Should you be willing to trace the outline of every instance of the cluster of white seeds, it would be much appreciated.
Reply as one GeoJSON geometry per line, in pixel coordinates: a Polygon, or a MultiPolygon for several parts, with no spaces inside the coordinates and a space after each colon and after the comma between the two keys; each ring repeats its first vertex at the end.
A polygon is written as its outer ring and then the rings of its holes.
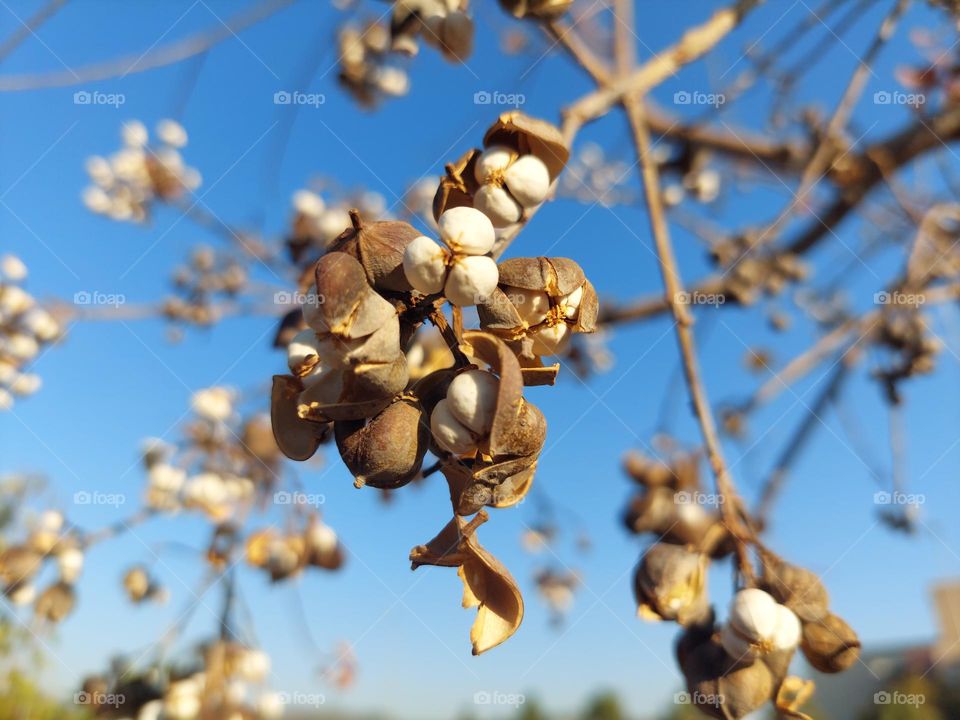
{"type": "Polygon", "coordinates": [[[179,150],[187,144],[187,133],[179,123],[171,120],[161,120],[156,127],[158,145],[149,145],[149,134],[145,126],[137,121],[127,122],[122,129],[123,147],[108,158],[93,156],[87,160],[86,169],[93,183],[83,194],[84,203],[92,212],[122,221],[143,222],[147,217],[153,200],[167,201],[179,197],[186,191],[193,191],[201,185],[201,176],[197,170],[186,165],[179,150]]]}
{"type": "Polygon", "coordinates": [[[404,253],[403,267],[407,280],[414,289],[427,295],[442,292],[452,304],[463,307],[476,305],[484,301],[497,287],[499,272],[495,261],[489,255],[495,244],[495,230],[490,220],[480,211],[467,207],[454,207],[440,215],[438,223],[442,246],[429,237],[421,236],[409,243],[404,253]]]}
{"type": "Polygon", "coordinates": [[[12,255],[0,256],[0,410],[7,410],[13,407],[15,397],[29,396],[41,387],[41,378],[36,374],[24,372],[24,368],[39,355],[44,346],[56,340],[62,332],[60,324],[48,311],[38,305],[34,297],[19,285],[27,277],[27,268],[20,259],[12,255]]]}
{"type": "Polygon", "coordinates": [[[567,321],[577,321],[584,290],[582,285],[570,293],[561,297],[552,304],[546,292],[507,286],[502,289],[514,305],[526,326],[534,329],[531,333],[534,354],[543,356],[562,354],[569,344],[572,331],[567,321]]]}
{"type": "Polygon", "coordinates": [[[422,18],[423,29],[422,35],[425,42],[439,50],[450,60],[465,61],[471,54],[473,49],[474,29],[473,21],[469,14],[460,9],[460,0],[427,0],[422,18]]]}
{"type": "Polygon", "coordinates": [[[732,600],[727,621],[721,629],[720,640],[728,655],[737,660],[749,661],[773,653],[793,650],[800,643],[802,628],[800,621],[790,609],[778,603],[771,595],[760,589],[748,588],[738,592],[732,600]]]}
{"type": "Polygon", "coordinates": [[[496,145],[488,148],[481,154],[475,165],[475,177],[480,187],[474,195],[474,206],[486,215],[497,229],[519,222],[525,210],[535,207],[545,200],[549,191],[551,181],[547,166],[534,154],[519,155],[513,148],[496,145]]]}
{"type": "Polygon", "coordinates": [[[457,375],[451,383],[444,399],[437,403],[431,415],[430,424],[434,438],[441,447],[456,455],[465,455],[476,451],[490,433],[495,413],[499,384],[498,378],[487,370],[471,369],[457,375]]]}

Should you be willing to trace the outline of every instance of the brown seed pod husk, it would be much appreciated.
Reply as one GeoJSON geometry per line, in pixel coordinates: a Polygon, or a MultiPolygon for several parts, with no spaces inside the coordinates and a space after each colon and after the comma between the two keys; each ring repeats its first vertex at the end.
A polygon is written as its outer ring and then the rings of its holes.
{"type": "Polygon", "coordinates": [[[639,613],[642,618],[675,621],[684,626],[703,623],[710,615],[709,599],[706,592],[707,557],[684,546],[662,543],[656,543],[648,549],[639,562],[634,574],[634,591],[639,613]]]}
{"type": "Polygon", "coordinates": [[[573,329],[577,332],[586,333],[591,333],[596,331],[597,325],[597,319],[599,312],[599,300],[594,287],[589,280],[585,280],[584,284],[584,288],[575,325],[573,329]]]}
{"type": "Polygon", "coordinates": [[[317,317],[322,326],[314,328],[320,332],[330,332],[342,336],[359,337],[363,334],[347,334],[362,303],[367,300],[371,292],[364,269],[353,256],[341,252],[331,252],[321,257],[314,268],[315,284],[318,297],[317,310],[317,317]]]}
{"type": "Polygon", "coordinates": [[[344,462],[356,478],[358,485],[367,485],[383,489],[394,489],[407,484],[419,472],[429,444],[429,424],[425,421],[423,409],[416,399],[405,397],[395,401],[368,422],[358,421],[342,421],[335,424],[335,435],[338,449],[344,462]]]}
{"type": "Polygon", "coordinates": [[[763,558],[763,586],[776,600],[790,609],[804,622],[814,622],[822,619],[829,614],[829,599],[827,590],[817,575],[806,569],[789,563],[771,554],[765,554],[763,558]]]}
{"type": "Polygon", "coordinates": [[[249,419],[244,425],[242,431],[242,444],[244,451],[268,466],[275,464],[282,457],[273,434],[271,421],[266,415],[258,415],[249,419]]]}
{"type": "Polygon", "coordinates": [[[15,585],[34,577],[41,568],[44,554],[23,546],[15,546],[4,549],[0,554],[0,577],[5,585],[15,585]]]}
{"type": "Polygon", "coordinates": [[[859,638],[850,626],[839,616],[831,613],[818,621],[804,623],[801,648],[805,657],[815,669],[825,673],[836,673],[845,670],[854,664],[860,656],[861,644],[859,638]]]}
{"type": "Polygon", "coordinates": [[[583,270],[576,262],[568,258],[520,257],[502,261],[498,264],[499,274],[499,284],[530,290],[546,292],[550,297],[559,298],[574,291],[586,282],[583,270]]]}
{"type": "Polygon", "coordinates": [[[569,158],[569,152],[559,128],[545,121],[528,116],[518,110],[513,110],[500,115],[498,119],[487,131],[484,137],[484,146],[503,145],[516,149],[519,154],[533,154],[543,161],[549,171],[551,180],[555,180],[563,170],[569,158]]]}
{"type": "Polygon", "coordinates": [[[521,371],[523,382],[526,387],[547,385],[554,386],[561,365],[557,363],[547,366],[544,365],[541,357],[528,358],[524,356],[519,356],[521,371]]]}
{"type": "Polygon", "coordinates": [[[301,418],[298,412],[299,399],[304,387],[300,380],[290,375],[274,375],[271,399],[271,423],[276,444],[280,451],[290,459],[299,461],[308,460],[314,455],[320,444],[320,434],[323,428],[315,423],[301,418]]]}
{"type": "Polygon", "coordinates": [[[286,348],[290,342],[299,332],[307,327],[303,318],[303,314],[301,308],[295,308],[284,315],[279,324],[273,342],[273,347],[279,349],[286,348]]]}
{"type": "Polygon", "coordinates": [[[772,699],[776,688],[773,675],[768,667],[763,663],[738,664],[726,654],[721,645],[714,638],[689,651],[682,666],[686,679],[691,702],[707,715],[724,720],[737,720],[755,711],[772,699]]]}
{"type": "Polygon", "coordinates": [[[359,261],[371,286],[382,291],[407,292],[413,290],[406,279],[402,265],[404,252],[407,245],[422,233],[407,222],[392,220],[363,223],[357,210],[351,210],[352,225],[335,240],[331,250],[345,253],[359,261]]]}
{"type": "Polygon", "coordinates": [[[58,623],[67,617],[72,611],[76,602],[75,592],[72,585],[62,582],[58,582],[48,587],[37,597],[34,607],[35,616],[40,620],[54,623],[58,623]]]}
{"type": "Polygon", "coordinates": [[[531,488],[535,474],[537,463],[536,461],[521,471],[503,481],[493,488],[493,494],[492,507],[503,508],[514,506],[523,500],[531,488]]]}
{"type": "Polygon", "coordinates": [[[501,7],[507,12],[519,19],[528,18],[543,20],[551,20],[559,17],[566,13],[573,4],[573,0],[499,0],[501,7]]]}
{"type": "Polygon", "coordinates": [[[677,480],[674,471],[670,465],[664,462],[637,451],[630,451],[624,455],[622,462],[624,470],[634,481],[645,487],[656,487],[665,486],[675,489],[677,488],[677,480]]]}
{"type": "Polygon", "coordinates": [[[628,530],[636,534],[651,533],[658,535],[663,535],[669,531],[676,521],[677,508],[674,492],[670,487],[652,487],[642,493],[637,495],[630,501],[623,518],[624,523],[628,530]]]}
{"type": "Polygon", "coordinates": [[[441,178],[439,186],[433,202],[433,214],[436,221],[446,210],[456,207],[464,206],[473,207],[473,195],[479,186],[475,178],[474,168],[482,151],[478,149],[471,149],[455,162],[447,165],[445,175],[441,178]]]}
{"type": "Polygon", "coordinates": [[[332,373],[326,378],[314,383],[301,394],[297,410],[301,418],[312,420],[355,420],[372,417],[385,408],[406,385],[408,380],[408,371],[405,358],[402,354],[391,362],[374,362],[351,365],[338,372],[332,373]]]}

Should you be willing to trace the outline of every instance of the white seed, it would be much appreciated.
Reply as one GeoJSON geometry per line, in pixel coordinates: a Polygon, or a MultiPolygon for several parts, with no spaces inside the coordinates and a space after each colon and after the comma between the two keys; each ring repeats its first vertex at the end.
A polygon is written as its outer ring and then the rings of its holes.
{"type": "Polygon", "coordinates": [[[440,446],[450,452],[457,455],[463,455],[476,450],[477,444],[472,434],[452,413],[447,400],[443,398],[435,407],[431,415],[430,423],[431,431],[435,439],[440,446]]]}
{"type": "Polygon", "coordinates": [[[60,577],[63,582],[70,583],[74,583],[78,579],[83,567],[84,559],[83,552],[77,548],[69,548],[57,554],[57,561],[60,577]]]}
{"type": "Polygon", "coordinates": [[[145,126],[140,121],[127,121],[122,126],[122,139],[125,145],[132,148],[139,148],[145,146],[148,140],[148,132],[145,126]]]}
{"type": "Polygon", "coordinates": [[[317,230],[319,239],[323,247],[327,248],[345,229],[351,225],[351,221],[348,210],[343,207],[333,207],[328,209],[319,216],[317,223],[317,230]]]}
{"type": "Polygon", "coordinates": [[[256,649],[247,649],[239,658],[238,674],[245,680],[252,683],[258,683],[263,681],[269,675],[271,663],[269,656],[264,651],[256,649]]]}
{"type": "Polygon", "coordinates": [[[24,583],[16,586],[7,596],[11,603],[16,606],[21,607],[33,604],[37,594],[35,585],[28,583],[24,583]]]}
{"type": "Polygon", "coordinates": [[[179,123],[170,119],[163,119],[157,125],[156,130],[158,138],[165,144],[175,147],[184,147],[188,141],[187,133],[184,127],[179,123]]]}
{"type": "Polygon", "coordinates": [[[14,315],[20,314],[31,308],[35,303],[34,298],[28,293],[18,286],[14,285],[7,285],[5,286],[0,286],[0,311],[14,315]]]}
{"type": "Polygon", "coordinates": [[[276,720],[282,717],[284,712],[284,700],[280,694],[273,692],[266,692],[259,696],[256,703],[257,713],[262,720],[276,720]]]}
{"type": "Polygon", "coordinates": [[[447,254],[443,248],[431,239],[425,236],[420,236],[408,244],[404,252],[403,267],[407,280],[413,288],[424,294],[431,294],[439,292],[443,289],[447,274],[446,262],[447,254]]]}
{"type": "Polygon", "coordinates": [[[537,355],[555,355],[563,353],[567,348],[570,338],[569,327],[563,322],[542,328],[532,334],[533,342],[532,351],[537,355]]]}
{"type": "Polygon", "coordinates": [[[729,612],[729,622],[735,631],[752,642],[760,642],[771,638],[778,625],[780,617],[776,602],[772,596],[761,590],[754,588],[748,588],[738,592],[732,600],[729,612]]]}
{"type": "Polygon", "coordinates": [[[49,312],[39,307],[35,307],[25,313],[21,321],[24,328],[28,330],[37,338],[42,341],[47,342],[51,341],[58,337],[61,331],[60,325],[49,312]]]}
{"type": "Polygon", "coordinates": [[[522,214],[523,208],[504,188],[493,184],[484,184],[475,192],[473,200],[475,208],[485,215],[495,228],[501,228],[518,222],[522,214]]]}
{"type": "Polygon", "coordinates": [[[774,648],[779,651],[793,650],[800,643],[802,632],[802,627],[800,622],[796,615],[788,608],[781,604],[777,605],[778,622],[776,630],[771,638],[774,648]]]}
{"type": "Polygon", "coordinates": [[[440,230],[441,240],[456,253],[471,255],[484,255],[492,250],[496,239],[494,228],[487,216],[478,209],[462,206],[449,209],[440,216],[438,223],[440,230]]]}
{"type": "Polygon", "coordinates": [[[306,535],[306,541],[308,548],[319,554],[324,555],[333,552],[338,547],[338,538],[335,531],[329,526],[321,522],[317,522],[310,526],[306,535]]]}
{"type": "Polygon", "coordinates": [[[378,69],[375,75],[375,82],[381,91],[387,95],[399,97],[407,94],[410,85],[408,75],[403,69],[390,66],[383,66],[378,69]]]}
{"type": "Polygon", "coordinates": [[[474,174],[478,183],[484,184],[494,175],[503,173],[517,157],[517,153],[511,148],[500,145],[495,145],[486,149],[478,158],[474,170],[474,174]]]}
{"type": "Polygon", "coordinates": [[[504,175],[505,183],[511,194],[519,204],[526,208],[534,207],[545,201],[550,185],[550,179],[549,172],[544,162],[534,155],[530,154],[519,158],[507,169],[504,175]]]}
{"type": "Polygon", "coordinates": [[[549,297],[545,292],[509,286],[504,286],[502,289],[517,310],[522,320],[528,327],[536,325],[545,320],[550,306],[549,297]]]}
{"type": "Polygon", "coordinates": [[[0,274],[6,279],[16,282],[24,280],[27,276],[28,271],[26,266],[18,256],[12,254],[8,254],[0,257],[0,274]]]}
{"type": "Polygon", "coordinates": [[[484,436],[489,433],[493,422],[499,386],[499,380],[490,372],[477,369],[471,369],[456,376],[449,386],[446,397],[449,408],[454,417],[479,436],[484,436]]]}
{"type": "Polygon", "coordinates": [[[449,301],[455,305],[462,307],[467,307],[476,305],[486,301],[497,287],[499,276],[499,271],[495,261],[491,258],[486,256],[457,257],[450,271],[444,287],[444,293],[449,301]]]}
{"type": "Polygon", "coordinates": [[[5,352],[15,359],[23,361],[29,360],[36,356],[39,351],[39,344],[32,336],[21,333],[16,333],[8,337],[4,347],[5,352]]]}
{"type": "Polygon", "coordinates": [[[317,194],[308,190],[300,190],[294,193],[292,202],[295,209],[298,213],[312,217],[317,217],[325,210],[325,204],[322,198],[317,194]]]}
{"type": "Polygon", "coordinates": [[[17,366],[5,360],[0,360],[0,385],[8,385],[17,375],[17,366]]]}
{"type": "Polygon", "coordinates": [[[0,411],[6,411],[11,409],[14,405],[14,397],[5,389],[0,387],[0,411]]]}
{"type": "Polygon", "coordinates": [[[559,302],[562,314],[568,319],[575,320],[578,315],[584,289],[582,285],[574,291],[562,297],[559,302]]]}
{"type": "Polygon", "coordinates": [[[757,648],[750,643],[751,642],[735,632],[730,623],[725,623],[720,630],[720,642],[729,657],[736,661],[753,661],[758,655],[757,648]]]}
{"type": "Polygon", "coordinates": [[[301,370],[306,364],[315,362],[313,358],[320,358],[319,340],[315,331],[308,328],[298,333],[289,343],[287,348],[288,358],[288,366],[293,373],[299,375],[301,370]]]}
{"type": "Polygon", "coordinates": [[[42,380],[39,375],[24,373],[16,376],[10,384],[9,388],[15,394],[21,396],[28,396],[33,394],[39,390],[42,384],[42,380]]]}
{"type": "Polygon", "coordinates": [[[40,532],[45,532],[58,534],[64,525],[64,517],[61,512],[54,510],[46,510],[39,515],[36,525],[36,529],[40,532]]]}
{"type": "Polygon", "coordinates": [[[193,394],[191,404],[194,411],[203,418],[214,421],[226,421],[233,413],[233,401],[234,393],[231,389],[219,386],[203,389],[193,394]]]}

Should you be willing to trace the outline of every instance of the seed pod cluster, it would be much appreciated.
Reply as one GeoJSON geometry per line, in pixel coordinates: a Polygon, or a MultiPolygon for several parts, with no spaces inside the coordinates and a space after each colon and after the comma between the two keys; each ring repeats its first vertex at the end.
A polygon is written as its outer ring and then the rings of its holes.
{"type": "Polygon", "coordinates": [[[446,59],[452,62],[463,62],[473,53],[474,23],[467,10],[467,0],[398,0],[394,4],[391,22],[392,47],[394,51],[413,56],[418,52],[417,37],[421,37],[428,44],[440,51],[446,59]]]}
{"type": "Polygon", "coordinates": [[[577,263],[567,258],[539,258],[510,258],[499,264],[499,286],[478,309],[482,328],[521,345],[521,354],[525,357],[559,355],[565,352],[574,333],[589,333],[595,331],[598,306],[596,292],[577,263]]]}
{"type": "Polygon", "coordinates": [[[176,269],[173,274],[172,283],[176,293],[164,300],[162,313],[169,320],[205,327],[213,325],[220,319],[219,302],[229,302],[235,300],[248,286],[247,268],[236,258],[227,254],[217,253],[209,246],[199,246],[193,252],[188,263],[176,269]]]}
{"type": "Polygon", "coordinates": [[[517,111],[511,111],[501,115],[484,136],[484,150],[472,149],[455,163],[448,165],[434,200],[434,215],[437,219],[451,207],[472,206],[484,213],[501,234],[513,232],[524,224],[546,198],[569,158],[569,152],[560,132],[555,126],[517,111]]]}
{"type": "Polygon", "coordinates": [[[286,239],[287,251],[292,261],[302,267],[305,262],[315,263],[321,253],[328,252],[341,235],[352,226],[351,210],[369,221],[380,219],[386,214],[386,202],[381,194],[373,192],[366,192],[324,199],[318,192],[303,189],[295,192],[292,199],[293,213],[286,239]]]}
{"type": "Polygon", "coordinates": [[[56,341],[62,334],[61,324],[20,285],[27,275],[27,268],[19,258],[13,255],[0,256],[0,411],[8,410],[13,407],[16,397],[26,397],[36,392],[42,384],[40,376],[26,371],[29,364],[51,343],[56,341]]]}
{"type": "Polygon", "coordinates": [[[89,211],[120,221],[145,222],[151,214],[153,202],[169,202],[197,189],[202,181],[199,172],[185,164],[179,150],[187,144],[187,133],[181,125],[171,120],[163,120],[155,127],[159,143],[151,145],[146,127],[138,121],[126,122],[122,129],[123,148],[108,158],[93,156],[87,160],[87,171],[93,184],[84,191],[83,200],[89,211]]]}
{"type": "Polygon", "coordinates": [[[404,96],[409,90],[409,79],[405,70],[391,62],[391,40],[389,28],[385,24],[369,23],[361,28],[346,26],[339,29],[338,40],[340,64],[339,80],[341,84],[363,108],[373,108],[385,97],[404,96]]]}
{"type": "Polygon", "coordinates": [[[485,300],[496,289],[499,276],[496,262],[488,256],[495,243],[495,231],[489,219],[476,209],[465,207],[454,207],[444,213],[437,219],[442,245],[425,236],[417,237],[406,245],[402,261],[403,271],[410,286],[424,295],[441,293],[454,305],[461,307],[474,306],[485,300]]]}

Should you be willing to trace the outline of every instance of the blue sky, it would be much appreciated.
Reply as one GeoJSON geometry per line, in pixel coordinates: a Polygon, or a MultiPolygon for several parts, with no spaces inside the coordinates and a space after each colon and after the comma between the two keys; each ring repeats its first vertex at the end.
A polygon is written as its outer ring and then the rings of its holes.
{"type": "MultiPolygon", "coordinates": [[[[460,609],[460,581],[446,569],[409,570],[409,548],[430,538],[448,519],[446,492],[438,476],[383,508],[374,493],[357,491],[333,452],[322,468],[296,468],[309,490],[325,494],[324,518],[338,529],[350,552],[346,569],[335,575],[309,574],[290,586],[269,588],[260,576],[244,573],[241,583],[263,645],[275,659],[273,684],[278,690],[326,693],[327,705],[439,719],[470,708],[476,691],[536,694],[551,708],[571,709],[600,687],[614,688],[636,715],[649,716],[666,705],[681,680],[672,658],[673,629],[635,620],[629,575],[642,545],[622,532],[617,518],[630,489],[618,466],[623,451],[648,441],[677,362],[670,322],[659,319],[612,334],[615,367],[585,384],[566,371],[555,387],[529,390],[551,427],[536,481],[570,530],[553,557],[530,558],[518,549],[520,533],[537,518],[535,502],[494,514],[481,538],[526,587],[527,614],[520,632],[505,645],[477,659],[468,654],[472,613],[460,609]],[[579,569],[585,582],[567,624],[553,629],[529,582],[533,569],[548,563],[579,569]],[[323,687],[316,678],[318,657],[299,624],[297,594],[303,599],[312,636],[326,650],[343,640],[353,643],[360,667],[357,684],[346,693],[323,687]],[[576,553],[571,539],[585,526],[594,544],[589,554],[576,553]]],[[[539,41],[526,55],[503,57],[495,35],[512,24],[493,3],[477,2],[478,49],[465,67],[445,63],[426,47],[412,64],[412,93],[372,114],[358,110],[336,85],[334,27],[339,15],[325,2],[301,2],[208,53],[180,117],[191,136],[184,156],[204,175],[203,202],[227,221],[279,233],[287,219],[289,195],[317,175],[333,177],[343,186],[375,189],[395,204],[410,181],[441,171],[442,165],[478,143],[496,109],[472,102],[478,90],[525,94],[525,112],[557,121],[559,108],[591,88],[584,76],[539,41]],[[275,183],[268,172],[287,109],[274,106],[272,94],[282,89],[324,93],[325,104],[299,111],[275,183]],[[303,66],[320,58],[311,83],[298,88],[303,66]]],[[[114,509],[72,505],[76,490],[126,493],[131,512],[144,478],[135,462],[142,437],[175,436],[193,390],[219,383],[246,389],[265,409],[268,378],[285,364],[268,345],[274,323],[268,318],[227,319],[210,332],[190,331],[185,342],[170,346],[156,320],[74,324],[66,342],[38,360],[45,388],[0,419],[0,470],[44,472],[52,481],[46,497],[84,528],[116,520],[114,509]]],[[[89,214],[81,205],[85,157],[115,150],[122,121],[139,118],[149,125],[177,111],[189,69],[179,65],[100,82],[0,96],[0,242],[30,266],[27,288],[40,297],[71,298],[77,291],[121,293],[133,304],[164,295],[169,272],[197,242],[216,242],[173,211],[161,211],[147,228],[116,224],[89,214]],[[74,105],[77,89],[125,95],[122,107],[74,105]]],[[[850,618],[869,645],[914,641],[935,634],[927,591],[931,581],[957,575],[957,463],[958,317],[947,310],[933,319],[947,345],[937,377],[910,382],[906,415],[911,489],[926,495],[921,533],[909,539],[878,525],[871,474],[850,448],[833,413],[796,466],[775,514],[769,544],[825,577],[837,612],[850,618]]],[[[90,553],[76,614],[50,638],[46,683],[60,693],[115,652],[145,650],[188,604],[202,572],[194,554],[170,541],[200,547],[204,524],[186,517],[156,522],[90,553]],[[121,596],[119,578],[126,565],[155,557],[153,568],[174,596],[167,607],[129,608],[121,596]]],[[[154,48],[218,25],[241,7],[238,2],[90,2],[71,3],[0,66],[0,76],[77,67],[154,48]]],[[[604,298],[626,299],[658,291],[660,279],[643,210],[582,205],[561,199],[545,208],[511,247],[510,255],[562,254],[580,262],[604,298]]],[[[707,387],[714,401],[743,397],[757,382],[741,364],[747,346],[764,345],[781,363],[811,343],[815,331],[801,320],[785,335],[772,335],[754,308],[703,312],[701,356],[707,387]]],[[[803,0],[767,3],[710,58],[658,88],[653,97],[671,112],[673,93],[722,86],[746,67],[741,50],[761,36],[761,47],[776,40],[808,11],[803,0]]],[[[760,443],[726,445],[736,479],[750,498],[822,383],[825,367],[755,417],[760,443]]],[[[890,3],[876,3],[814,69],[800,96],[829,111],[890,3]]],[[[896,88],[890,77],[897,58],[914,57],[901,31],[876,66],[854,128],[865,143],[906,121],[906,109],[871,104],[873,91],[896,88]]],[[[661,48],[720,4],[708,2],[663,3],[640,0],[637,11],[641,47],[661,48]]],[[[788,196],[775,180],[722,201],[717,211],[731,227],[771,219],[788,196]]],[[[875,386],[861,375],[849,385],[849,410],[859,417],[879,463],[886,469],[886,416],[875,386]]],[[[861,309],[898,267],[889,254],[855,269],[848,292],[861,309]]],[[[615,155],[629,157],[624,119],[616,113],[582,133],[615,155]]],[[[730,126],[761,129],[769,91],[761,88],[723,114],[730,126]]],[[[690,280],[706,273],[705,253],[694,237],[673,227],[683,274],[690,280]]],[[[194,617],[181,648],[214,628],[220,598],[211,592],[194,617]]],[[[0,10],[0,36],[5,37],[41,3],[7,1],[0,10]]],[[[682,401],[674,411],[673,433],[692,443],[700,436],[682,401]]],[[[850,260],[840,242],[827,244],[813,259],[828,271],[850,260]]],[[[731,589],[727,567],[711,575],[720,604],[731,589]]],[[[907,27],[937,23],[941,18],[919,8],[907,27]]],[[[856,221],[839,231],[844,244],[856,247],[856,221]]]]}

